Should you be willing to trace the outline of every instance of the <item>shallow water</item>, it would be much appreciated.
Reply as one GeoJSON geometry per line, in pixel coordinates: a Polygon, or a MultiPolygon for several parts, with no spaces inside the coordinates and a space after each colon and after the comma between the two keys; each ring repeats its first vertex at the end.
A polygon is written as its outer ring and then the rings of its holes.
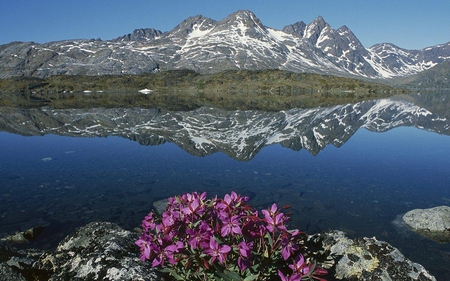
{"type": "Polygon", "coordinates": [[[409,233],[392,222],[399,215],[416,208],[426,208],[450,204],[450,144],[448,112],[439,108],[435,110],[425,101],[416,97],[413,103],[409,97],[405,100],[399,99],[367,102],[339,107],[271,113],[251,112],[229,112],[204,109],[188,113],[155,111],[143,109],[128,110],[58,111],[47,109],[35,111],[8,111],[9,120],[2,112],[2,131],[0,135],[0,237],[40,225],[45,225],[43,233],[29,246],[47,248],[54,247],[58,241],[77,227],[92,221],[104,220],[114,222],[130,230],[139,225],[143,217],[149,212],[154,201],[190,191],[207,191],[210,196],[224,194],[234,191],[250,197],[252,205],[258,208],[266,207],[275,202],[279,205],[292,204],[291,226],[311,234],[332,229],[344,230],[352,237],[368,236],[387,241],[399,249],[410,259],[423,265],[440,280],[449,275],[450,249],[449,244],[439,244],[409,233]],[[114,124],[107,124],[105,120],[115,120],[114,124]]]}

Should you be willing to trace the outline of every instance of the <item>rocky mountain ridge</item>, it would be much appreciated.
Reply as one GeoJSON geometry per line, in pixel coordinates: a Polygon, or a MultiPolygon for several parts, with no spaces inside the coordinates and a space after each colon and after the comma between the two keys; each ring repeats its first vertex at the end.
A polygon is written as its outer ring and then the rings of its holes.
{"type": "Polygon", "coordinates": [[[228,69],[279,69],[297,72],[307,72],[373,79],[382,79],[404,77],[419,73],[443,62],[450,60],[450,43],[438,45],[419,50],[406,50],[389,43],[378,44],[368,48],[364,47],[348,27],[343,26],[335,30],[320,16],[308,25],[301,21],[277,30],[266,26],[250,11],[240,10],[219,21],[214,20],[200,15],[187,18],[169,32],[163,32],[151,28],[145,29],[138,29],[131,33],[110,41],[94,40],[67,40],[39,44],[31,42],[14,42],[0,46],[0,78],[23,76],[30,76],[43,78],[53,75],[102,75],[139,74],[162,70],[177,69],[189,69],[205,73],[217,72],[228,69]]]}

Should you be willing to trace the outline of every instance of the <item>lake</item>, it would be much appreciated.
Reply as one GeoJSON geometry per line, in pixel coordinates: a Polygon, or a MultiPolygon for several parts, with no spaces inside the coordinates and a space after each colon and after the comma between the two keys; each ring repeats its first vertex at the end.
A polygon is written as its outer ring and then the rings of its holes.
{"type": "Polygon", "coordinates": [[[0,238],[37,226],[44,226],[43,232],[28,247],[52,248],[66,235],[78,227],[93,221],[109,221],[131,230],[139,226],[142,219],[151,209],[154,201],[191,191],[207,191],[209,196],[221,196],[232,191],[248,196],[253,207],[264,208],[275,202],[279,205],[291,204],[292,220],[290,226],[311,234],[332,229],[344,230],[350,237],[374,236],[398,248],[410,259],[423,265],[440,280],[450,274],[450,245],[434,242],[410,233],[395,222],[399,215],[416,208],[427,208],[450,204],[450,95],[446,93],[416,94],[335,106],[270,112],[254,111],[231,111],[204,107],[191,111],[172,111],[149,108],[92,108],[88,109],[14,108],[0,107],[0,238]]]}

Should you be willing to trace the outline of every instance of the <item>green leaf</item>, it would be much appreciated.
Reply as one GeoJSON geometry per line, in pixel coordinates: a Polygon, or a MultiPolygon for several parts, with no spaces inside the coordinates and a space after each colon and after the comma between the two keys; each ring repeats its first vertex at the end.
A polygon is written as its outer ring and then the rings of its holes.
{"type": "Polygon", "coordinates": [[[175,270],[168,268],[161,268],[159,269],[158,270],[158,271],[163,273],[167,273],[174,277],[177,280],[183,280],[187,279],[178,274],[175,270]]]}
{"type": "Polygon", "coordinates": [[[185,280],[187,279],[183,277],[178,274],[174,271],[170,273],[172,274],[171,275],[177,280],[185,280]]]}
{"type": "Polygon", "coordinates": [[[243,281],[252,281],[258,278],[259,276],[259,274],[255,274],[257,275],[251,275],[246,277],[243,281]]]}
{"type": "Polygon", "coordinates": [[[217,274],[216,275],[223,279],[223,280],[228,281],[233,281],[233,279],[223,272],[219,271],[215,273],[217,274]]]}
{"type": "Polygon", "coordinates": [[[273,240],[271,235],[269,233],[265,236],[267,236],[268,242],[271,248],[272,248],[273,244],[273,240]]]}
{"type": "Polygon", "coordinates": [[[269,257],[268,250],[269,249],[265,248],[263,255],[266,259],[267,258],[269,257]]]}
{"type": "Polygon", "coordinates": [[[195,222],[193,226],[195,227],[199,227],[198,226],[202,221],[203,220],[199,220],[195,222]]]}
{"type": "Polygon", "coordinates": [[[168,268],[159,268],[161,269],[156,269],[159,271],[163,273],[169,273],[173,271],[174,270],[172,270],[168,268]]]}
{"type": "Polygon", "coordinates": [[[230,280],[239,281],[243,280],[242,279],[238,273],[237,272],[229,271],[225,271],[226,276],[230,278],[230,280]]]}

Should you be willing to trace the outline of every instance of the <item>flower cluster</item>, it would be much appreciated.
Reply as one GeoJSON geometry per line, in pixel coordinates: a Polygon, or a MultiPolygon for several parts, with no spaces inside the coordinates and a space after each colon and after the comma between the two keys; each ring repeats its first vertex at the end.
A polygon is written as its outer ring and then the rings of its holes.
{"type": "Polygon", "coordinates": [[[148,214],[142,222],[143,233],[136,242],[140,249],[141,259],[150,261],[153,267],[160,267],[162,271],[168,273],[178,280],[272,280],[278,278],[283,281],[318,280],[326,280],[320,277],[327,274],[326,270],[321,268],[313,261],[306,262],[303,253],[303,242],[306,235],[298,230],[287,230],[286,223],[289,219],[275,204],[260,213],[247,203],[249,197],[243,197],[233,192],[221,198],[206,199],[206,193],[194,193],[170,198],[168,203],[161,217],[156,218],[153,213],[148,214]]]}

